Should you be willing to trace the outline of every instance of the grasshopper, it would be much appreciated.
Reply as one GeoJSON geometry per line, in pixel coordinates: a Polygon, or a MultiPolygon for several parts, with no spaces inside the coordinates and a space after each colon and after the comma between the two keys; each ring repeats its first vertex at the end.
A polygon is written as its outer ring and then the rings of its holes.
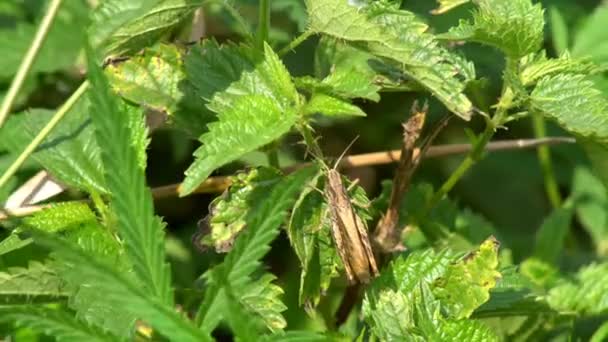
{"type": "Polygon", "coordinates": [[[324,195],[328,203],[331,222],[331,228],[334,241],[340,257],[343,263],[349,283],[367,283],[378,274],[377,266],[368,236],[366,227],[361,219],[356,213],[352,205],[346,189],[342,181],[342,176],[336,169],[341,157],[331,170],[325,166],[327,173],[324,195]]]}

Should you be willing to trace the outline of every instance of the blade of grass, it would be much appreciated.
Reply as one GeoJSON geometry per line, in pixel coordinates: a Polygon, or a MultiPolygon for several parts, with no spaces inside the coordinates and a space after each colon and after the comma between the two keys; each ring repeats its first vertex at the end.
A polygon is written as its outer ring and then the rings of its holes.
{"type": "Polygon", "coordinates": [[[13,80],[0,108],[0,128],[6,119],[17,96],[29,72],[35,61],[55,18],[62,1],[63,0],[52,0],[42,20],[34,38],[13,80]]]}
{"type": "Polygon", "coordinates": [[[18,170],[24,162],[42,142],[52,130],[70,110],[72,107],[85,92],[89,85],[88,81],[84,81],[80,86],[70,97],[57,111],[51,119],[25,149],[9,167],[0,178],[0,190],[7,182],[18,170]]]}

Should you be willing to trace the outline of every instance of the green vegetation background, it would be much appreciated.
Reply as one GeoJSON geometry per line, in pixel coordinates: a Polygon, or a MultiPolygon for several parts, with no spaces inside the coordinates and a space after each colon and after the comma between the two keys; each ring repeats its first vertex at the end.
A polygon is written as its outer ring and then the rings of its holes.
{"type": "MultiPolygon", "coordinates": [[[[486,218],[497,231],[498,239],[511,249],[513,261],[517,263],[527,258],[534,249],[536,232],[552,209],[545,192],[541,168],[534,150],[489,153],[460,181],[450,196],[462,208],[468,208],[486,218]]],[[[28,78],[15,110],[19,111],[29,108],[56,108],[74,91],[82,77],[81,73],[85,64],[82,45],[88,11],[82,0],[68,0],[34,70],[28,78]]],[[[368,117],[336,121],[321,121],[319,132],[324,138],[319,142],[328,154],[337,155],[356,137],[360,136],[348,153],[354,154],[400,148],[401,125],[415,99],[429,99],[431,121],[436,121],[446,113],[442,105],[425,94],[411,93],[384,93],[379,103],[357,101],[368,117]]],[[[550,55],[557,56],[566,48],[576,56],[589,55],[596,63],[608,63],[608,10],[603,10],[603,20],[597,20],[595,29],[586,26],[597,13],[600,1],[543,0],[547,20],[544,47],[550,55]]],[[[189,197],[161,199],[155,202],[156,213],[163,217],[169,228],[168,251],[176,284],[188,287],[217,256],[211,253],[203,255],[192,246],[191,240],[197,221],[206,215],[208,206],[216,195],[194,195],[189,197]]],[[[0,100],[4,94],[28,45],[44,7],[40,0],[0,1],[0,100]]],[[[183,181],[183,172],[193,161],[192,154],[199,144],[180,132],[160,128],[152,134],[148,151],[147,182],[152,187],[183,181]]],[[[311,321],[298,306],[299,263],[286,237],[282,234],[274,243],[265,261],[286,293],[283,299],[288,308],[285,314],[290,329],[305,328],[311,321]]],[[[566,251],[559,260],[560,268],[565,272],[574,271],[594,258],[596,246],[587,228],[589,217],[599,220],[608,217],[608,200],[605,190],[590,206],[594,215],[579,211],[572,224],[566,251]]],[[[468,58],[475,62],[477,73],[485,78],[475,103],[493,104],[500,91],[501,56],[496,50],[469,43],[463,50],[468,58]]],[[[306,11],[301,0],[274,0],[273,7],[271,39],[274,46],[282,46],[297,34],[306,22],[306,11]]],[[[555,171],[562,195],[565,199],[577,187],[574,183],[576,172],[585,173],[589,164],[581,148],[573,145],[561,145],[551,148],[555,171]]],[[[441,16],[429,15],[437,3],[427,0],[411,0],[406,2],[408,8],[427,20],[435,32],[444,32],[469,13],[471,6],[464,6],[441,16]]],[[[427,182],[437,186],[449,176],[461,156],[425,160],[414,178],[414,183],[427,182]]],[[[293,76],[312,74],[317,38],[313,37],[286,56],[285,63],[293,76]]],[[[378,167],[368,167],[345,171],[349,175],[358,177],[371,198],[381,193],[381,181],[392,177],[393,165],[378,167]]],[[[236,38],[234,24],[226,14],[209,19],[208,33],[220,41],[236,38]]],[[[444,144],[468,142],[463,129],[466,123],[454,118],[435,142],[444,144]]],[[[509,125],[509,130],[500,130],[495,139],[526,138],[534,136],[529,118],[509,125]]],[[[36,163],[28,162],[7,188],[0,190],[0,202],[4,201],[13,189],[40,170],[36,163]]],[[[284,162],[297,160],[304,156],[296,136],[288,137],[279,157],[284,162]]],[[[236,4],[246,18],[255,23],[257,13],[257,1],[241,0],[236,4]]],[[[1,257],[0,263],[18,267],[24,260],[20,254],[1,257]]],[[[263,154],[254,153],[244,158],[243,163],[263,165],[267,162],[263,154]]],[[[5,151],[0,151],[0,171],[6,169],[13,158],[5,151]]],[[[566,135],[564,131],[549,122],[547,135],[566,135]]],[[[483,120],[477,115],[469,127],[476,131],[483,129],[483,120]]],[[[221,174],[229,174],[240,169],[237,165],[221,168],[221,174]]],[[[608,78],[597,81],[608,97],[608,78]]],[[[63,199],[75,198],[78,194],[68,192],[62,195],[63,199]]],[[[579,186],[598,186],[583,182],[579,186]]],[[[178,33],[176,39],[186,42],[178,33]]],[[[608,241],[607,233],[602,241],[608,241]]]]}

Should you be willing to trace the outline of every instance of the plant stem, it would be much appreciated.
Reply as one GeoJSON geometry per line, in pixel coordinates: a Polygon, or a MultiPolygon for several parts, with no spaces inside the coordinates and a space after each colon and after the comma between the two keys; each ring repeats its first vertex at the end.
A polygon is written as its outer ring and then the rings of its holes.
{"type": "Polygon", "coordinates": [[[314,34],[314,32],[310,30],[306,30],[293,40],[286,46],[281,49],[278,53],[279,56],[282,56],[288,53],[294,49],[306,40],[312,35],[314,34]]]}
{"type": "Polygon", "coordinates": [[[256,45],[262,52],[264,48],[264,44],[268,39],[270,24],[270,0],[260,0],[258,22],[258,27],[256,37],[256,45]]]}
{"type": "Polygon", "coordinates": [[[42,20],[34,38],[26,54],[23,59],[0,108],[0,128],[6,119],[17,96],[30,70],[33,65],[52,24],[59,8],[63,0],[52,0],[42,20]]]}
{"type": "MultiPolygon", "coordinates": [[[[482,158],[486,146],[494,135],[496,128],[502,124],[505,118],[507,111],[511,105],[514,95],[510,88],[505,87],[497,108],[496,112],[492,119],[487,119],[485,128],[481,135],[477,138],[470,151],[462,162],[450,176],[434,194],[422,213],[418,218],[424,218],[444,197],[476,162],[482,158]]],[[[423,232],[426,237],[433,240],[443,235],[443,232],[423,232]]]]}
{"type": "MultiPolygon", "coordinates": [[[[558,208],[562,205],[562,200],[553,169],[551,157],[548,147],[544,146],[540,146],[537,150],[537,156],[542,170],[545,190],[549,200],[553,208],[558,208]]],[[[535,138],[546,138],[546,129],[545,122],[542,116],[538,115],[532,115],[533,126],[534,130],[535,138]]]]}
{"type": "Polygon", "coordinates": [[[61,107],[60,107],[52,118],[10,166],[4,173],[0,179],[0,190],[7,182],[17,171],[24,162],[42,142],[52,130],[85,92],[89,85],[88,81],[84,81],[80,86],[61,107]]]}

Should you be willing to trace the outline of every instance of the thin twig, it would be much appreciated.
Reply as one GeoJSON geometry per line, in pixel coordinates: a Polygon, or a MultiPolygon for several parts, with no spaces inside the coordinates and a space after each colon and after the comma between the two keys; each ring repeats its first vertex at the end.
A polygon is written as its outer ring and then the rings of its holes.
{"type": "Polygon", "coordinates": [[[22,87],[25,80],[39,53],[52,24],[55,18],[62,1],[63,0],[52,0],[42,20],[34,38],[26,54],[23,59],[0,108],[0,128],[2,126],[7,117],[18,94],[22,87]]]}
{"type": "Polygon", "coordinates": [[[4,186],[9,179],[14,175],[23,163],[34,151],[52,130],[85,92],[88,87],[88,81],[84,81],[81,85],[61,107],[57,111],[51,119],[46,125],[30,143],[4,173],[0,179],[0,189],[4,186]]]}
{"type": "MultiPolygon", "coordinates": [[[[496,151],[526,149],[547,145],[553,145],[569,143],[575,143],[575,139],[568,137],[548,137],[540,139],[523,139],[496,141],[486,145],[486,151],[496,151]]],[[[399,161],[401,154],[401,150],[392,150],[390,151],[378,152],[347,156],[340,162],[339,166],[346,168],[354,168],[363,166],[380,165],[393,163],[399,161]]],[[[441,157],[468,153],[471,149],[471,145],[467,144],[449,144],[445,145],[430,146],[423,156],[425,158],[441,157]]],[[[225,190],[230,184],[230,180],[228,176],[219,176],[215,177],[210,177],[201,184],[192,194],[215,193],[219,193],[225,190]]],[[[154,188],[153,187],[152,192],[154,199],[159,199],[178,196],[181,183],[177,183],[154,188]]],[[[17,208],[10,211],[10,216],[25,216],[42,209],[48,206],[29,206],[22,208],[17,208]]],[[[291,167],[284,168],[284,172],[291,172],[298,169],[312,164],[310,163],[302,163],[291,167]]],[[[414,158],[418,157],[417,152],[420,153],[419,148],[414,151],[414,158]]],[[[0,213],[0,220],[7,218],[0,213]]]]}
{"type": "Polygon", "coordinates": [[[400,159],[393,178],[393,185],[387,209],[385,213],[378,222],[374,235],[374,241],[379,250],[384,254],[392,252],[400,243],[400,232],[398,228],[399,211],[403,197],[409,186],[411,178],[420,159],[419,156],[415,156],[415,149],[426,119],[427,107],[419,111],[415,103],[412,111],[412,115],[403,126],[404,131],[400,159]]]}

